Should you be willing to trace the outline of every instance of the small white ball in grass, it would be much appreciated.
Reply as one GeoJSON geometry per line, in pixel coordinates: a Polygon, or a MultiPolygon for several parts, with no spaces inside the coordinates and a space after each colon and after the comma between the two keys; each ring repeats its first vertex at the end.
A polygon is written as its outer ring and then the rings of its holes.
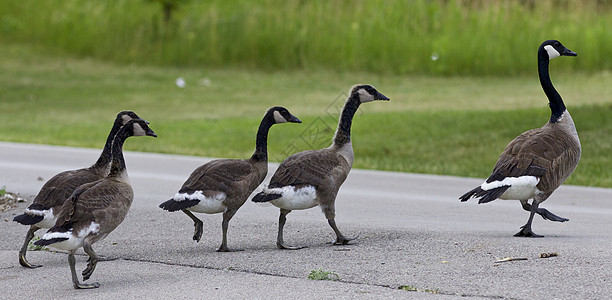
{"type": "Polygon", "coordinates": [[[183,79],[185,78],[180,77],[176,79],[175,84],[180,88],[184,88],[186,84],[185,80],[183,79]]]}

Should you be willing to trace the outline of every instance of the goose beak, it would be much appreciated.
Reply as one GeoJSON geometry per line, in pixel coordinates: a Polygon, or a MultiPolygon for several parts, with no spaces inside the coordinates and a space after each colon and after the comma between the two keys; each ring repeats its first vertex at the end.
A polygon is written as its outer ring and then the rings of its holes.
{"type": "Polygon", "coordinates": [[[293,115],[291,115],[291,117],[286,121],[290,122],[297,123],[302,123],[302,121],[300,119],[293,115]]]}
{"type": "Polygon", "coordinates": [[[375,100],[384,100],[389,101],[390,99],[379,92],[378,91],[377,95],[374,96],[375,100]]]}
{"type": "Polygon", "coordinates": [[[146,133],[147,136],[157,137],[157,135],[154,131],[149,128],[148,129],[146,133]]]}
{"type": "Polygon", "coordinates": [[[577,56],[577,53],[574,52],[566,48],[565,48],[562,54],[560,55],[567,56],[577,56]]]}

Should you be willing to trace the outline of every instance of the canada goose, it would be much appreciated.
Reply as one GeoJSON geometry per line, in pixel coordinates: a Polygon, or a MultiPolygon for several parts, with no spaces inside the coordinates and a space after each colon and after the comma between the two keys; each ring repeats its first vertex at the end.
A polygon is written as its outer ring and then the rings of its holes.
{"type": "Polygon", "coordinates": [[[157,136],[148,126],[146,121],[140,120],[131,120],[119,130],[113,140],[112,147],[112,160],[110,173],[104,178],[96,181],[84,184],[76,188],[61,208],[54,226],[48,230],[42,238],[33,244],[40,246],[49,246],[68,251],[68,259],[74,288],[79,289],[99,287],[99,283],[86,284],[79,282],[75,269],[75,259],[74,254],[78,248],[82,247],[89,256],[89,262],[86,269],[82,273],[84,281],[88,280],[94,271],[99,258],[92,247],[94,243],[104,238],[118,226],[124,219],[131,205],[134,195],[129,180],[122,151],[122,147],[126,139],[131,136],[157,136]]]}
{"type": "Polygon", "coordinates": [[[572,173],[580,160],[581,148],[575,125],[560,96],[553,86],[549,76],[548,66],[550,60],[559,56],[576,56],[577,54],[564,47],[558,40],[546,40],[538,49],[538,67],[540,83],[549,100],[551,112],[550,120],[542,127],[529,130],[520,135],[508,144],[497,162],[491,175],[482,185],[475,188],[460,197],[461,202],[466,201],[473,196],[480,199],[478,203],[486,203],[496,199],[513,200],[519,200],[524,210],[531,211],[527,222],[515,236],[520,237],[543,237],[531,231],[532,221],[535,213],[548,220],[560,222],[568,221],[570,219],[560,217],[543,208],[538,208],[539,204],[546,200],[572,173]],[[533,198],[532,205],[528,203],[529,198],[533,198]]]}
{"type": "Polygon", "coordinates": [[[24,225],[30,225],[23,244],[19,252],[19,262],[22,266],[30,268],[36,268],[42,265],[33,265],[28,262],[26,258],[26,253],[29,243],[32,239],[36,231],[41,228],[51,228],[55,223],[60,209],[65,201],[78,186],[104,178],[110,172],[110,165],[112,158],[111,151],[111,147],[114,136],[124,124],[133,119],[142,119],[131,111],[123,111],[118,113],[106,141],[104,148],[97,161],[91,167],[76,170],[64,171],[54,176],[45,183],[31,205],[27,208],[23,214],[16,216],[13,220],[24,225]]]}
{"type": "Polygon", "coordinates": [[[268,186],[261,192],[255,195],[252,201],[257,202],[268,202],[280,208],[280,212],[277,242],[277,248],[293,250],[303,248],[286,245],[283,240],[283,228],[286,221],[286,215],[293,210],[307,209],[319,205],[337,237],[334,245],[345,244],[357,237],[346,238],[338,229],[335,222],[335,201],[338,191],[351,169],[354,158],[350,133],[353,117],[359,106],[363,103],[379,100],[390,100],[370,85],[356,85],[351,88],[350,94],[342,110],[337,130],[334,136],[332,145],[328,148],[317,150],[304,151],[293,155],[282,162],[273,176],[268,186]]]}
{"type": "Polygon", "coordinates": [[[199,243],[203,230],[203,222],[195,216],[192,212],[212,214],[223,213],[222,230],[222,243],[216,252],[226,252],[235,251],[227,248],[227,235],[228,223],[237,211],[245,202],[254,189],[258,187],[265,178],[268,170],[267,153],[267,139],[269,130],[272,125],[286,122],[301,123],[299,119],[291,114],[285,107],[273,107],[268,109],[260,124],[256,138],[256,148],[254,154],[248,159],[222,159],[209,162],[194,170],[178,192],[173,198],[159,205],[162,209],[172,212],[180,210],[193,220],[195,228],[193,239],[199,243]]]}

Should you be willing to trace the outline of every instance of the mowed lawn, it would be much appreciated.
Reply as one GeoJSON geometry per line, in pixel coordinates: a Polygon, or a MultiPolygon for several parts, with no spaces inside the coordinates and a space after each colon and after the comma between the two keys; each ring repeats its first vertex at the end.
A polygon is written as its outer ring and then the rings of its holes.
{"type": "MultiPolygon", "coordinates": [[[[125,144],[127,150],[196,155],[212,157],[244,158],[253,153],[257,126],[266,109],[272,106],[284,106],[302,120],[303,124],[283,124],[272,127],[269,137],[269,156],[272,161],[280,161],[297,151],[329,146],[336,127],[339,111],[351,86],[357,83],[370,83],[392,100],[388,102],[375,102],[362,105],[353,122],[353,143],[356,157],[354,167],[399,171],[487,178],[505,144],[523,131],[543,125],[550,116],[546,98],[538,82],[535,60],[533,72],[516,77],[452,77],[404,76],[353,72],[337,73],[319,69],[269,72],[252,69],[227,69],[177,68],[119,65],[88,59],[78,59],[41,52],[29,46],[2,44],[0,50],[0,140],[7,141],[101,148],[117,111],[133,110],[148,121],[158,135],[158,139],[132,139],[125,144]],[[185,88],[179,88],[174,82],[180,77],[185,80],[185,88]]],[[[567,71],[556,71],[555,67],[575,58],[562,57],[551,62],[551,77],[576,123],[583,147],[582,159],[575,173],[568,180],[569,184],[612,187],[612,87],[612,76],[609,72],[571,74],[567,71]]]]}

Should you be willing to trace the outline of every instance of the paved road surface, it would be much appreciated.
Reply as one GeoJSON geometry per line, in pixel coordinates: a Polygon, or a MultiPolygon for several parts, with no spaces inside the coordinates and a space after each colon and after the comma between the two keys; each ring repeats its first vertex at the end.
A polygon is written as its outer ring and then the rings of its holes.
{"type": "MultiPolygon", "coordinates": [[[[22,212],[45,181],[60,171],[83,167],[93,163],[99,154],[98,150],[0,142],[0,185],[27,198],[19,208],[0,214],[0,289],[4,299],[23,299],[35,297],[72,299],[84,296],[98,299],[135,298],[222,298],[277,299],[281,298],[366,299],[402,298],[417,299],[603,299],[612,297],[612,189],[563,186],[542,206],[571,221],[564,223],[554,223],[535,216],[534,231],[547,237],[539,239],[517,238],[511,236],[526,222],[528,215],[516,201],[498,201],[485,205],[477,205],[475,201],[460,203],[457,197],[482,181],[478,179],[359,170],[353,170],[339,193],[337,201],[337,224],[346,235],[360,235],[356,242],[346,246],[330,246],[333,234],[319,208],[290,213],[285,230],[285,242],[309,247],[298,251],[282,251],[275,248],[278,208],[247,202],[230,223],[229,246],[246,250],[233,253],[215,253],[221,239],[221,215],[199,215],[204,223],[204,234],[200,243],[192,241],[193,223],[185,214],[164,212],[156,206],[171,197],[194,168],[206,162],[206,158],[182,156],[126,152],[128,170],[135,192],[135,200],[125,221],[104,240],[94,245],[98,253],[117,260],[99,263],[90,281],[98,281],[102,286],[97,290],[77,291],[72,288],[66,254],[46,251],[29,252],[28,257],[32,263],[43,263],[43,268],[31,270],[19,266],[17,253],[27,228],[12,221],[13,216],[22,212]],[[315,281],[307,279],[309,271],[319,269],[336,272],[341,281],[315,281]],[[493,263],[502,257],[524,257],[528,260],[493,263]],[[545,259],[537,257],[544,252],[556,252],[559,256],[545,259]],[[414,287],[420,291],[398,290],[403,285],[414,287]]],[[[77,256],[77,271],[84,270],[86,256],[77,256]]]]}

